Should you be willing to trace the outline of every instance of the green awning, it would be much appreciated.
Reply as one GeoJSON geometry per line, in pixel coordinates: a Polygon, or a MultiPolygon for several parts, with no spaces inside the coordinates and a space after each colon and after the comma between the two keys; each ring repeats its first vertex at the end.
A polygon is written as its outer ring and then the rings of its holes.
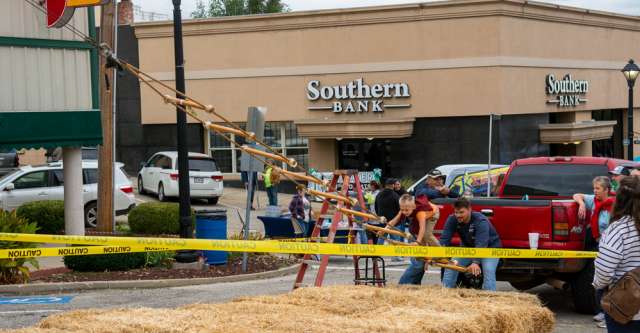
{"type": "Polygon", "coordinates": [[[88,111],[40,112],[0,112],[0,147],[20,149],[25,148],[41,148],[68,147],[94,146],[102,144],[102,134],[100,112],[95,110],[88,111]]]}

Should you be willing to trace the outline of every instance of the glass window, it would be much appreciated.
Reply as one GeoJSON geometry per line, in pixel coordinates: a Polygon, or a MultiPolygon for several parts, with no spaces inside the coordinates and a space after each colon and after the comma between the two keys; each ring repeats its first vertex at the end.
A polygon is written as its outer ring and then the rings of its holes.
{"type": "Polygon", "coordinates": [[[44,187],[48,187],[48,171],[36,171],[38,172],[33,172],[25,175],[21,177],[14,181],[15,189],[26,189],[44,187]]]}
{"type": "Polygon", "coordinates": [[[171,157],[163,156],[158,160],[157,164],[156,162],[157,167],[164,169],[173,169],[171,157]]]}
{"type": "Polygon", "coordinates": [[[163,156],[161,155],[157,155],[155,156],[154,156],[147,162],[146,167],[156,167],[156,164],[158,160],[163,156]]]}
{"type": "Polygon", "coordinates": [[[217,168],[216,164],[213,159],[203,158],[190,158],[189,161],[189,170],[192,171],[200,171],[211,172],[218,171],[217,168]]]}
{"type": "Polygon", "coordinates": [[[64,186],[64,174],[63,170],[51,170],[52,176],[53,177],[52,182],[52,186],[64,186]]]}
{"type": "Polygon", "coordinates": [[[98,158],[98,152],[97,148],[85,147],[83,147],[81,151],[83,161],[84,160],[97,160],[98,158]]]}
{"type": "MultiPolygon", "coordinates": [[[[295,158],[301,166],[308,167],[308,140],[298,136],[297,129],[293,122],[265,122],[264,142],[274,148],[277,152],[282,153],[288,157],[295,158]]],[[[227,173],[232,172],[240,172],[242,151],[231,144],[215,132],[210,132],[210,151],[220,171],[227,173]]],[[[244,137],[229,135],[240,145],[245,144],[244,137]]],[[[246,123],[237,123],[240,128],[245,129],[246,123]]]]}
{"type": "Polygon", "coordinates": [[[84,169],[84,179],[83,183],[86,185],[87,184],[94,184],[98,183],[98,170],[96,169],[84,169]]]}
{"type": "Polygon", "coordinates": [[[308,148],[288,148],[286,151],[286,156],[289,158],[293,158],[297,161],[299,165],[306,169],[308,169],[308,148]]]}
{"type": "Polygon", "coordinates": [[[522,195],[541,196],[564,196],[569,197],[576,193],[593,193],[592,180],[597,176],[607,175],[608,170],[605,165],[552,164],[548,165],[522,165],[513,168],[508,178],[503,191],[503,195],[524,196],[522,195]]]}
{"type": "Polygon", "coordinates": [[[212,150],[212,158],[216,161],[219,168],[221,172],[229,173],[233,172],[232,157],[232,150],[212,150]]]}

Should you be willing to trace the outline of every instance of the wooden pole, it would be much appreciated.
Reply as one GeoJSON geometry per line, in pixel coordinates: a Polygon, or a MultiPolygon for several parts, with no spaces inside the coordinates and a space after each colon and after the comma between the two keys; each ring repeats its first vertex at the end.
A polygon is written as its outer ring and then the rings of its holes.
{"type": "MultiPolygon", "coordinates": [[[[105,68],[106,61],[105,57],[100,57],[100,104],[103,144],[98,147],[98,192],[97,227],[98,231],[109,232],[113,232],[113,223],[112,218],[114,209],[113,194],[113,121],[113,89],[114,69],[110,68],[105,68]]],[[[102,6],[101,15],[100,42],[114,49],[115,9],[115,4],[116,0],[113,0],[102,6]]]]}

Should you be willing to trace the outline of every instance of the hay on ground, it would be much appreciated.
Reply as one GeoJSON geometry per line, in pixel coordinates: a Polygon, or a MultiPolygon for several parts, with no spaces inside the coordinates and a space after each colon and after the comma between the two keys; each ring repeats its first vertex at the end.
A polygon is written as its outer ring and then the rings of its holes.
{"type": "Polygon", "coordinates": [[[464,333],[487,332],[540,333],[553,331],[555,319],[553,313],[542,305],[535,295],[512,292],[487,292],[463,289],[444,289],[438,286],[416,287],[391,287],[385,288],[346,286],[333,286],[320,288],[303,288],[287,294],[271,296],[245,297],[223,304],[195,304],[172,309],[160,309],[142,308],[129,309],[81,310],[55,315],[45,319],[36,326],[9,332],[16,333],[74,333],[78,332],[115,333],[151,332],[157,333],[266,332],[427,332],[464,333]]]}

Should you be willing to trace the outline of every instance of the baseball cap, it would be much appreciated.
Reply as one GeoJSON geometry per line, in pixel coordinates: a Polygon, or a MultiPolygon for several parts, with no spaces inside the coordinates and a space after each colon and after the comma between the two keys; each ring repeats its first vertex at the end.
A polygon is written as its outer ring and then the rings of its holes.
{"type": "Polygon", "coordinates": [[[445,177],[440,170],[434,169],[427,174],[428,179],[429,178],[436,178],[445,177]]]}
{"type": "Polygon", "coordinates": [[[385,182],[385,185],[392,185],[396,183],[394,182],[398,181],[394,178],[390,178],[392,177],[388,178],[387,178],[385,182]]]}
{"type": "Polygon", "coordinates": [[[609,174],[616,175],[630,176],[630,172],[629,169],[623,166],[618,166],[611,170],[610,169],[609,174]]]}

